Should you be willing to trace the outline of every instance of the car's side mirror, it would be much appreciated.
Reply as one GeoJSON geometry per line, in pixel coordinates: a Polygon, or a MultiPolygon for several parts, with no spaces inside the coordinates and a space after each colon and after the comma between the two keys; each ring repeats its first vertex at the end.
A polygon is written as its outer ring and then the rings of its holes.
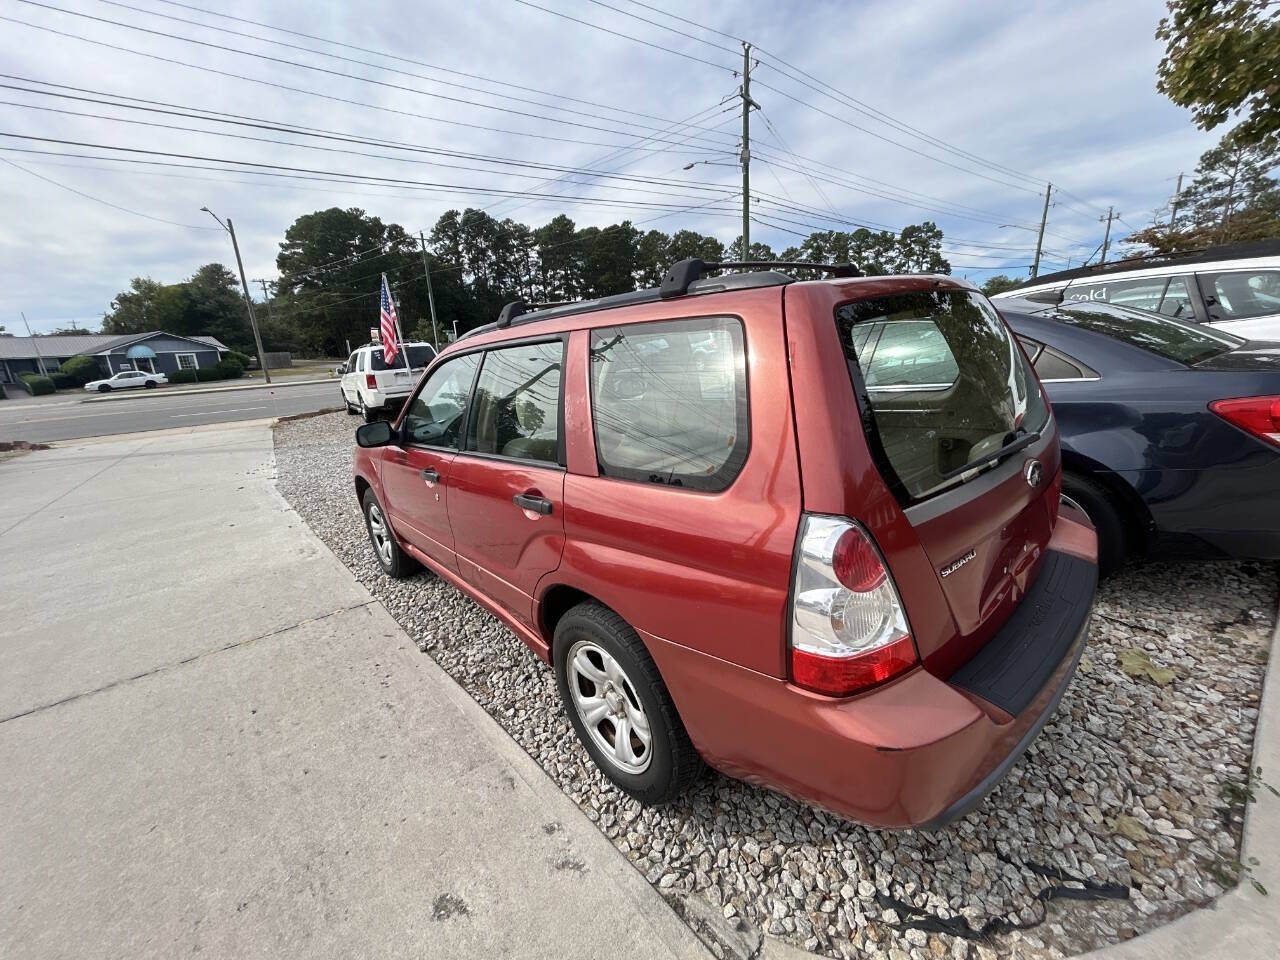
{"type": "Polygon", "coordinates": [[[339,364],[335,369],[336,375],[343,375],[347,372],[347,368],[346,364],[339,364]]]}
{"type": "Polygon", "coordinates": [[[358,446],[366,448],[373,448],[387,445],[393,442],[394,432],[391,422],[384,420],[377,420],[361,425],[356,432],[356,441],[358,446]]]}

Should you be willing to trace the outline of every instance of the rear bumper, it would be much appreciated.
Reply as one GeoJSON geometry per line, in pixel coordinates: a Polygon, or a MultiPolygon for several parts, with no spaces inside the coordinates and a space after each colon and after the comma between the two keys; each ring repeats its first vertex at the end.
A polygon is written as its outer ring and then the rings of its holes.
{"type": "MultiPolygon", "coordinates": [[[[1054,604],[1041,575],[1021,603],[1027,614],[1014,618],[991,640],[1016,679],[1012,689],[999,678],[985,688],[991,696],[1020,707],[1014,715],[969,689],[918,669],[883,687],[849,700],[831,699],[646,634],[645,638],[693,741],[708,762],[725,774],[783,792],[852,820],[887,828],[938,828],[973,809],[1003,777],[1052,716],[1070,682],[1086,642],[1096,580],[1093,531],[1064,517],[1050,546],[1075,563],[1088,565],[1087,577],[1062,587],[1077,594],[1054,604]]],[[[1046,558],[1045,569],[1053,572],[1052,556],[1046,558]]]]}

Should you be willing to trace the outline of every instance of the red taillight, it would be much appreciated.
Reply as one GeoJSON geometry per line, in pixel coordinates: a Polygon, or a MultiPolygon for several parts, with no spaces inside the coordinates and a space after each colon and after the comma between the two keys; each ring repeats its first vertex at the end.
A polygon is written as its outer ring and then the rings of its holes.
{"type": "Polygon", "coordinates": [[[837,579],[850,590],[863,593],[873,590],[883,582],[887,574],[883,564],[870,543],[858,529],[850,528],[841,535],[834,547],[831,564],[837,579]]]}
{"type": "Polygon", "coordinates": [[[369,372],[366,376],[366,387],[371,390],[376,389],[377,385],[376,376],[369,372]]]}
{"type": "Polygon", "coordinates": [[[917,654],[892,577],[868,533],[861,526],[845,518],[804,514],[798,540],[791,606],[791,678],[796,685],[830,696],[845,697],[887,681],[917,665],[917,654]]]}
{"type": "Polygon", "coordinates": [[[1234,425],[1275,446],[1280,446],[1280,396],[1263,396],[1256,397],[1216,400],[1209,404],[1209,409],[1216,414],[1234,425]]]}
{"type": "Polygon", "coordinates": [[[905,636],[884,646],[863,654],[845,658],[827,657],[799,650],[792,651],[792,667],[793,679],[796,684],[815,691],[837,696],[842,696],[880,684],[914,666],[916,662],[916,653],[911,636],[905,636]]]}

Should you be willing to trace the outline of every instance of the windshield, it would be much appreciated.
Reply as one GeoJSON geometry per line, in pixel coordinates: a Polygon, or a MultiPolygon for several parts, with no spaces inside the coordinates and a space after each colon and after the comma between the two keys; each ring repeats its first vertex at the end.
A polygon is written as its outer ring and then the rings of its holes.
{"type": "Polygon", "coordinates": [[[890,482],[914,502],[965,478],[966,468],[982,466],[1022,439],[1037,434],[1048,421],[1048,411],[1037,382],[1009,331],[983,296],[969,291],[926,291],[858,301],[837,308],[836,321],[846,358],[861,381],[890,482]]]}
{"type": "Polygon", "coordinates": [[[1233,350],[1245,343],[1242,338],[1196,324],[1179,321],[1146,311],[1087,301],[1064,301],[1053,314],[1056,319],[1121,341],[1176,362],[1191,365],[1233,350]]]}
{"type": "MultiPolygon", "coordinates": [[[[415,369],[425,368],[435,356],[435,350],[428,344],[410,344],[404,346],[403,351],[407,354],[410,368],[415,369]]],[[[383,352],[381,348],[377,348],[370,351],[370,371],[384,371],[399,368],[404,369],[405,361],[403,354],[397,354],[392,364],[388,365],[383,358],[383,352]]]]}

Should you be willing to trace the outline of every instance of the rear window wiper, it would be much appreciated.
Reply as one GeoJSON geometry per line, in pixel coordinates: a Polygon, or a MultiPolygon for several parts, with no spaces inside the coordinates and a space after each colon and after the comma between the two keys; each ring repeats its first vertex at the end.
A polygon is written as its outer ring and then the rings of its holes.
{"type": "Polygon", "coordinates": [[[1041,437],[1041,432],[1024,433],[992,453],[978,458],[960,467],[941,474],[940,480],[944,482],[970,472],[976,473],[986,467],[992,466],[1038,441],[1041,437]]]}

